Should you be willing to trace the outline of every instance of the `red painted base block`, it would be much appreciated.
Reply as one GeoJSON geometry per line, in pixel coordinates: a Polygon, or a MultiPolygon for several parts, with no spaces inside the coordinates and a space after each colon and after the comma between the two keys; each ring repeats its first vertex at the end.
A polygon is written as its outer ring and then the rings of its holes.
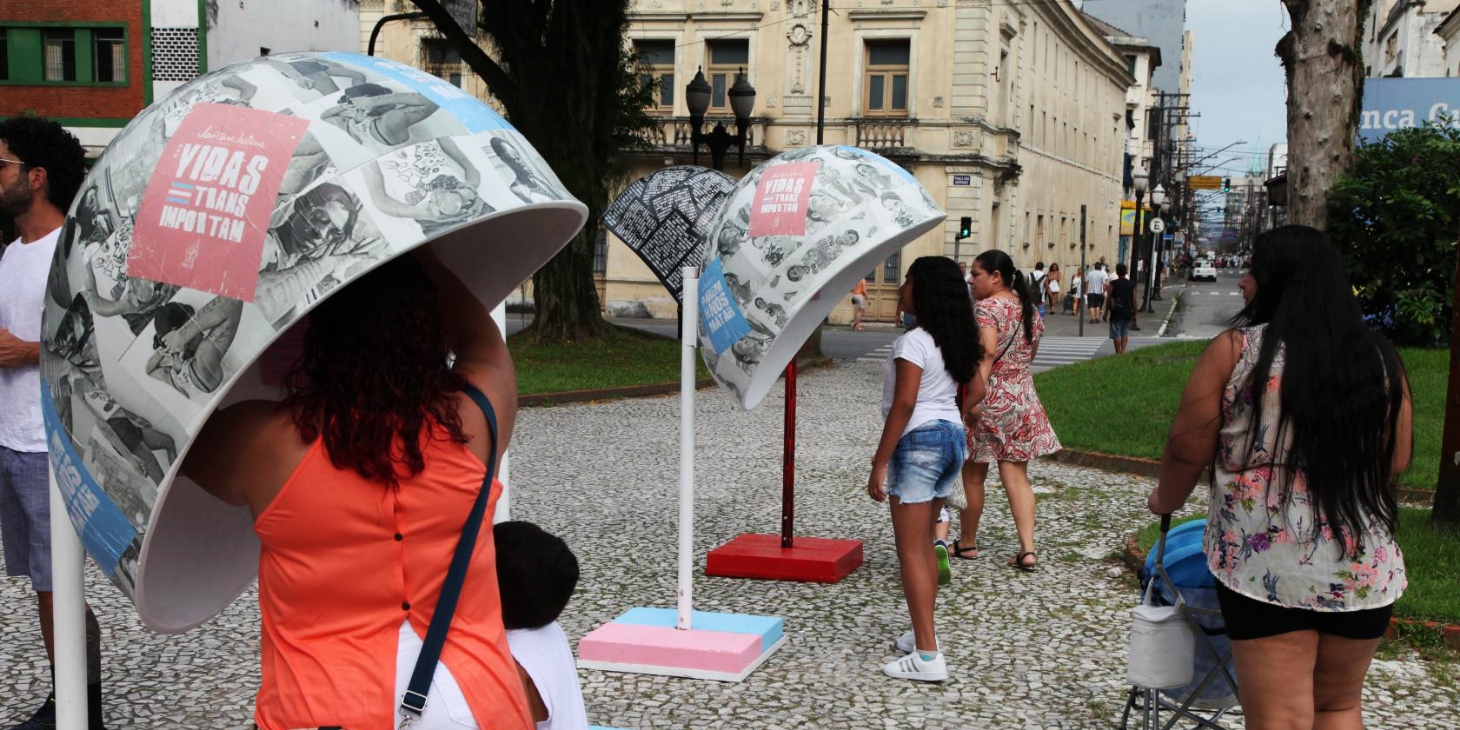
{"type": "Polygon", "coordinates": [[[863,550],[861,541],[796,536],[792,549],[782,549],[779,535],[759,534],[742,534],[724,545],[709,552],[706,573],[711,576],[827,583],[836,583],[848,575],[863,563],[863,550]]]}

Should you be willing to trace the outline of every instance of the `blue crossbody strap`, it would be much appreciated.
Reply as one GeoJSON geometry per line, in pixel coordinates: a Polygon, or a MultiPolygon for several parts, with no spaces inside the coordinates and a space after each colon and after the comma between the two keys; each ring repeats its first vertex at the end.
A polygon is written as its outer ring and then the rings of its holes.
{"type": "Polygon", "coordinates": [[[433,677],[457,604],[489,500],[496,465],[498,436],[495,411],[486,396],[477,388],[469,384],[462,389],[481,409],[486,419],[491,437],[486,473],[477,497],[464,527],[452,560],[406,692],[402,697],[399,709],[402,719],[402,728],[419,719],[423,713],[433,677]]]}

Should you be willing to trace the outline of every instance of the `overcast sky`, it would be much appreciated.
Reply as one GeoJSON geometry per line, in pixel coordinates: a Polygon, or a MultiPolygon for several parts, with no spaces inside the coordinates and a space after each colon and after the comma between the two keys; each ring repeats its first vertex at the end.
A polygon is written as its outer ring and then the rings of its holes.
{"type": "Polygon", "coordinates": [[[1187,0],[1187,27],[1195,35],[1191,108],[1202,116],[1193,122],[1198,146],[1203,149],[1198,158],[1239,140],[1247,142],[1206,163],[1213,164],[1241,156],[1222,171],[1227,175],[1243,175],[1257,152],[1261,152],[1265,162],[1268,146],[1286,141],[1285,86],[1282,67],[1273,50],[1290,24],[1279,0],[1187,0]]]}

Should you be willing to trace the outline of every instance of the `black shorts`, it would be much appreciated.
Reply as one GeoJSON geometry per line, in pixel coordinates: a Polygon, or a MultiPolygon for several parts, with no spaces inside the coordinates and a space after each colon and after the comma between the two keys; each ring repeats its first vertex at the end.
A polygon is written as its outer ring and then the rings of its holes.
{"type": "Polygon", "coordinates": [[[1092,294],[1094,293],[1088,295],[1088,306],[1097,308],[1104,305],[1104,294],[1092,294]]]}
{"type": "Polygon", "coordinates": [[[1377,608],[1343,612],[1329,612],[1279,606],[1250,598],[1229,589],[1218,580],[1216,588],[1223,618],[1229,638],[1233,640],[1259,639],[1297,631],[1313,630],[1321,633],[1354,640],[1369,640],[1381,638],[1388,628],[1392,612],[1392,605],[1377,608]]]}

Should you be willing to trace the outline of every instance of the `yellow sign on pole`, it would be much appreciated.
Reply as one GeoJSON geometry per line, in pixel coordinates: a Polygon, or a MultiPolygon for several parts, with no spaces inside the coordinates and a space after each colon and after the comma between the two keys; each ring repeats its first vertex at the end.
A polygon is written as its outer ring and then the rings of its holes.
{"type": "Polygon", "coordinates": [[[1190,176],[1188,179],[1188,184],[1191,190],[1220,190],[1222,187],[1222,178],[1219,176],[1190,176]]]}

